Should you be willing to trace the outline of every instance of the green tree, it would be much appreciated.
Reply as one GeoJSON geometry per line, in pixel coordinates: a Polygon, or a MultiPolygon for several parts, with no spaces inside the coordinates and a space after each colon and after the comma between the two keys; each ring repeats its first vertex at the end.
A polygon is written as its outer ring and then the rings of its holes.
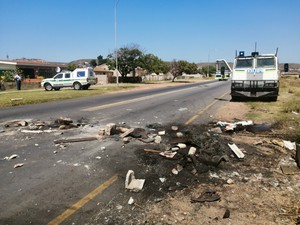
{"type": "MultiPolygon", "coordinates": [[[[123,77],[126,77],[131,71],[133,74],[134,77],[135,75],[135,68],[142,65],[142,59],[143,53],[139,48],[137,45],[131,45],[129,46],[120,48],[117,53],[118,57],[118,68],[123,77]]],[[[115,69],[116,64],[115,63],[115,53],[107,55],[107,60],[108,58],[107,64],[109,65],[110,69],[115,69]]]]}
{"type": "Polygon", "coordinates": [[[73,71],[78,67],[74,64],[68,64],[67,66],[67,70],[72,71],[73,71]]]}
{"type": "Polygon", "coordinates": [[[100,54],[97,58],[97,65],[107,64],[105,63],[107,63],[107,59],[103,58],[102,54],[101,56],[100,54]]]}
{"type": "Polygon", "coordinates": [[[206,74],[206,76],[210,76],[211,74],[215,74],[216,72],[216,67],[211,65],[207,66],[202,67],[201,71],[203,73],[201,74],[206,74]]]}
{"type": "Polygon", "coordinates": [[[186,61],[182,60],[179,61],[173,60],[170,65],[170,72],[171,72],[173,76],[173,80],[171,81],[175,82],[174,81],[177,77],[182,75],[184,73],[189,74],[193,74],[198,72],[198,68],[196,64],[194,63],[190,63],[186,61]]]}
{"type": "Polygon", "coordinates": [[[0,80],[4,82],[12,82],[14,81],[14,77],[16,74],[16,72],[11,70],[6,70],[8,71],[4,71],[1,73],[0,80]]]}
{"type": "Polygon", "coordinates": [[[97,61],[94,59],[90,61],[90,65],[93,67],[96,67],[97,65],[97,61]]]}
{"type": "Polygon", "coordinates": [[[147,55],[143,55],[141,59],[141,67],[146,70],[148,74],[154,73],[158,74],[160,73],[164,73],[164,74],[168,72],[169,71],[169,67],[167,63],[163,61],[156,56],[152,54],[145,54],[147,55]]]}

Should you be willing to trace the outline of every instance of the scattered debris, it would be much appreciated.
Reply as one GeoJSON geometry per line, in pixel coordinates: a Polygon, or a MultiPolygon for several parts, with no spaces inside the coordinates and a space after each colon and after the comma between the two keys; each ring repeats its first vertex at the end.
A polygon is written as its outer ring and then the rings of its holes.
{"type": "Polygon", "coordinates": [[[228,145],[233,152],[234,152],[237,157],[241,159],[244,158],[245,155],[244,154],[235,144],[228,144],[228,145]]]}
{"type": "Polygon", "coordinates": [[[35,134],[42,133],[45,131],[39,130],[21,130],[22,133],[30,133],[35,134]]]}
{"type": "Polygon", "coordinates": [[[287,141],[283,140],[283,144],[286,149],[291,150],[296,150],[296,143],[294,142],[287,141]]]}
{"type": "Polygon", "coordinates": [[[164,131],[160,131],[159,130],[158,135],[163,136],[167,133],[164,131]]]}
{"type": "Polygon", "coordinates": [[[61,117],[55,120],[56,125],[57,124],[62,125],[69,125],[74,122],[73,121],[71,118],[65,117],[61,117]]]}
{"type": "Polygon", "coordinates": [[[23,166],[25,164],[23,163],[17,163],[19,164],[15,164],[14,167],[14,168],[18,168],[23,166]]]}
{"type": "Polygon", "coordinates": [[[298,167],[289,165],[282,165],[280,166],[283,173],[287,175],[291,175],[296,173],[300,173],[300,171],[298,167]]]}
{"type": "Polygon", "coordinates": [[[270,143],[274,143],[272,144],[279,146],[283,148],[284,146],[283,142],[281,142],[275,139],[274,139],[270,141],[272,142],[270,143]]]}
{"type": "Polygon", "coordinates": [[[234,180],[230,178],[227,180],[227,184],[234,184],[234,180]]]}
{"type": "Polygon", "coordinates": [[[185,135],[181,132],[177,132],[176,135],[178,138],[183,137],[185,135]]]}
{"type": "Polygon", "coordinates": [[[19,157],[17,154],[14,154],[12,155],[8,157],[9,156],[4,157],[4,159],[8,161],[16,158],[19,157]]]}
{"type": "Polygon", "coordinates": [[[4,159],[10,161],[12,159],[19,157],[17,154],[14,154],[8,157],[4,157],[4,159]]]}
{"type": "Polygon", "coordinates": [[[177,169],[173,168],[171,172],[175,175],[177,175],[179,172],[178,173],[177,169]]]}
{"type": "Polygon", "coordinates": [[[110,123],[106,125],[105,130],[105,135],[109,135],[108,136],[112,135],[116,133],[116,124],[114,123],[110,123]]]}
{"type": "Polygon", "coordinates": [[[143,189],[143,184],[144,186],[145,179],[135,179],[134,172],[135,171],[129,170],[127,173],[125,183],[125,188],[128,189],[135,191],[139,191],[143,189]]]}
{"type": "Polygon", "coordinates": [[[230,217],[230,211],[227,207],[223,216],[223,219],[226,219],[230,217]]]}
{"type": "Polygon", "coordinates": [[[163,184],[166,180],[166,178],[159,178],[159,179],[163,184]]]}
{"type": "Polygon", "coordinates": [[[162,153],[162,151],[153,149],[144,149],[145,152],[158,153],[162,153]]]}
{"type": "Polygon", "coordinates": [[[179,129],[178,126],[172,126],[171,128],[173,131],[177,131],[179,129]]]}
{"type": "Polygon", "coordinates": [[[195,154],[197,149],[194,147],[190,147],[188,154],[189,155],[194,155],[195,154]]]}
{"type": "Polygon", "coordinates": [[[154,138],[154,142],[158,144],[160,144],[162,140],[161,136],[157,136],[154,138]]]}
{"type": "Polygon", "coordinates": [[[225,131],[233,131],[237,128],[239,127],[243,127],[253,125],[253,121],[249,120],[250,121],[239,121],[234,123],[230,123],[226,122],[218,121],[216,125],[223,127],[225,127],[225,131]]]}
{"type": "Polygon", "coordinates": [[[128,201],[129,206],[130,205],[134,204],[134,200],[131,196],[129,200],[128,201]]]}
{"type": "Polygon", "coordinates": [[[167,158],[173,158],[176,154],[178,152],[167,151],[163,151],[165,152],[160,152],[159,154],[167,158]]]}
{"type": "Polygon", "coordinates": [[[209,189],[207,189],[203,191],[200,196],[196,198],[192,198],[191,201],[192,203],[199,202],[212,202],[220,200],[220,196],[216,193],[216,191],[209,189]]]}
{"type": "Polygon", "coordinates": [[[120,138],[124,138],[130,134],[134,131],[134,128],[130,128],[132,129],[129,129],[122,134],[121,133],[120,138]]]}
{"type": "Polygon", "coordinates": [[[175,146],[181,149],[183,149],[187,147],[186,144],[182,143],[179,143],[175,146]]]}
{"type": "Polygon", "coordinates": [[[220,127],[214,127],[216,128],[211,128],[210,131],[211,132],[218,134],[222,134],[222,131],[220,127]]]}
{"type": "Polygon", "coordinates": [[[136,128],[133,130],[134,131],[130,133],[130,137],[131,136],[134,138],[138,138],[147,139],[148,137],[148,135],[145,129],[141,128],[136,128]]]}

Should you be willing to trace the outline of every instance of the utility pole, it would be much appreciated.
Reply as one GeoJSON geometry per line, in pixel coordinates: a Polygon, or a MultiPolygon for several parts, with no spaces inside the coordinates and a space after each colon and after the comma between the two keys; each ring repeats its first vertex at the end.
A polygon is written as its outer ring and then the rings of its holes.
{"type": "Polygon", "coordinates": [[[115,68],[117,78],[116,76],[117,87],[118,85],[119,87],[119,80],[118,65],[118,57],[117,42],[117,6],[119,2],[119,0],[115,0],[115,16],[114,21],[115,19],[114,23],[115,21],[114,25],[116,26],[114,26],[115,30],[115,66],[116,66],[115,68]]]}

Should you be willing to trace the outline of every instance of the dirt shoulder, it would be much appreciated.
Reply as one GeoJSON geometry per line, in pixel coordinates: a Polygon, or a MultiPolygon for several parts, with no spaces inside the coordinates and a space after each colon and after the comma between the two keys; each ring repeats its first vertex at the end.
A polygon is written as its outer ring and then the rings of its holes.
{"type": "MultiPolygon", "coordinates": [[[[242,159],[237,159],[232,152],[228,155],[230,159],[216,167],[208,167],[201,180],[194,174],[195,183],[183,190],[170,191],[167,198],[160,202],[147,207],[147,220],[149,224],[187,224],[191,225],[195,224],[231,224],[235,225],[246,224],[277,224],[299,224],[300,217],[299,204],[300,197],[299,196],[300,187],[299,182],[300,174],[293,157],[296,152],[287,149],[280,145],[282,139],[278,138],[276,134],[276,130],[267,130],[257,133],[250,132],[244,129],[240,131],[230,132],[222,132],[222,134],[214,134],[218,136],[217,140],[224,144],[233,143],[237,145],[246,156],[242,159]],[[204,197],[206,192],[207,201],[202,201],[196,202],[192,199],[204,197]],[[214,193],[221,198],[215,201],[209,201],[209,197],[214,197],[214,193]],[[283,172],[283,168],[288,169],[283,172]]],[[[247,114],[251,109],[246,103],[234,102],[229,102],[215,113],[214,118],[221,121],[233,122],[237,119],[247,118],[247,114]]]]}

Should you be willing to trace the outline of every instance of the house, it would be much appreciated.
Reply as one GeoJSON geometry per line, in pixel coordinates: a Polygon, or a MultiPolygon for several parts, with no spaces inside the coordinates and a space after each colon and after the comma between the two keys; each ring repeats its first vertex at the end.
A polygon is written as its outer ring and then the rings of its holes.
{"type": "Polygon", "coordinates": [[[113,77],[115,72],[113,71],[115,70],[109,70],[109,67],[105,64],[101,64],[103,65],[96,66],[94,69],[95,75],[98,81],[98,84],[105,84],[109,83],[112,78],[113,77]]]}
{"type": "Polygon", "coordinates": [[[48,62],[43,60],[35,59],[18,59],[16,60],[1,60],[0,63],[0,72],[6,70],[21,70],[22,72],[22,76],[25,78],[30,79],[34,79],[38,77],[39,76],[43,76],[44,78],[48,78],[52,77],[56,74],[56,70],[58,66],[62,69],[66,69],[68,64],[64,63],[52,62],[48,62]]]}

